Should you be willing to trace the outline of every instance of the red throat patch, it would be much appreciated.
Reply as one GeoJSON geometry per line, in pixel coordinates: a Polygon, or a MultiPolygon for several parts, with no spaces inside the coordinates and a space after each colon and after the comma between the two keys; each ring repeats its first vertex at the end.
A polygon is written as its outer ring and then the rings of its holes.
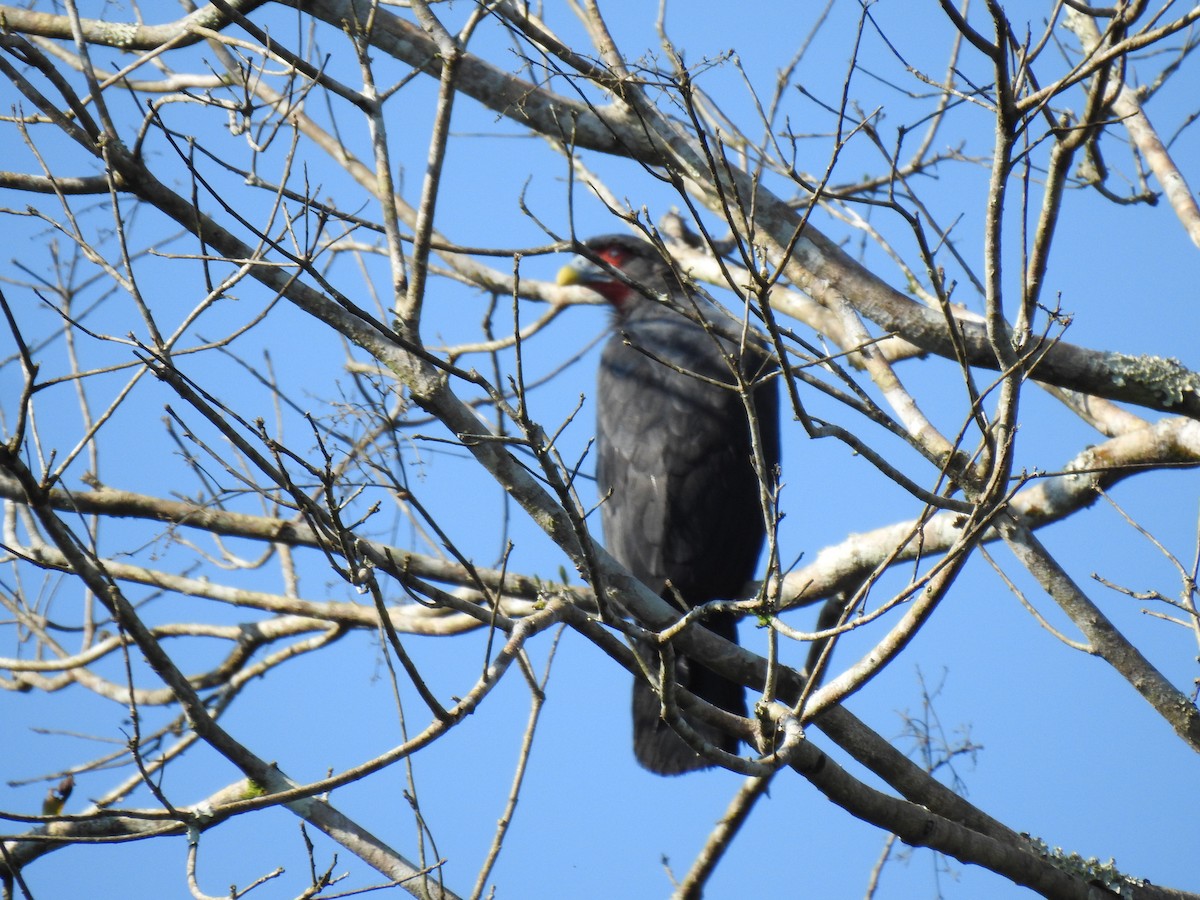
{"type": "MultiPolygon", "coordinates": [[[[623,310],[633,291],[632,287],[613,277],[604,281],[594,281],[589,286],[603,297],[619,311],[623,310]]],[[[615,268],[623,270],[624,264],[633,256],[620,246],[613,245],[602,249],[598,252],[598,256],[615,268]]]]}

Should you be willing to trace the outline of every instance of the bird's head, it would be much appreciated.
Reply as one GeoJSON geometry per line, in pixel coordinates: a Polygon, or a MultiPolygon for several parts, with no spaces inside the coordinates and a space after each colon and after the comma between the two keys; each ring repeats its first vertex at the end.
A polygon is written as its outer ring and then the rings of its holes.
{"type": "Polygon", "coordinates": [[[628,235],[616,234],[596,237],[584,242],[594,259],[581,254],[576,256],[557,273],[558,285],[578,285],[588,287],[600,294],[620,313],[625,314],[647,293],[654,294],[668,293],[673,279],[672,270],[653,245],[628,235]],[[617,269],[627,280],[623,280],[611,270],[617,269]],[[608,268],[597,263],[596,258],[607,264],[608,268]]]}

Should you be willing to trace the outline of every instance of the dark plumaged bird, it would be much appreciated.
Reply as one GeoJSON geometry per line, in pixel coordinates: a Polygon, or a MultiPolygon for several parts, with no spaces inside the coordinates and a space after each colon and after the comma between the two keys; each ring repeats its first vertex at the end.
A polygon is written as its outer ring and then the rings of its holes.
{"type": "MultiPolygon", "coordinates": [[[[770,372],[769,356],[756,342],[739,351],[738,342],[717,336],[683,313],[704,315],[736,334],[737,323],[688,290],[653,245],[626,235],[609,235],[586,241],[590,252],[624,274],[635,287],[581,255],[558,273],[559,284],[584,284],[604,296],[615,310],[614,332],[602,352],[597,389],[596,471],[606,547],[632,574],[674,606],[686,610],[713,600],[738,598],[754,576],[764,537],[764,521],[746,408],[735,389],[729,359],[737,360],[747,378],[770,372]]],[[[668,776],[710,766],[661,718],[661,701],[641,679],[635,679],[633,699],[634,751],[639,762],[649,770],[668,776]]],[[[702,699],[735,714],[746,716],[744,689],[681,654],[676,666],[677,682],[702,699]]],[[[774,378],[759,383],[752,394],[768,478],[778,463],[778,398],[774,378]]],[[[710,743],[734,754],[739,741],[694,718],[688,723],[710,743]]],[[[705,618],[704,626],[730,641],[737,641],[736,617],[718,613],[705,618]]],[[[657,654],[644,652],[652,672],[658,668],[657,654]]]]}

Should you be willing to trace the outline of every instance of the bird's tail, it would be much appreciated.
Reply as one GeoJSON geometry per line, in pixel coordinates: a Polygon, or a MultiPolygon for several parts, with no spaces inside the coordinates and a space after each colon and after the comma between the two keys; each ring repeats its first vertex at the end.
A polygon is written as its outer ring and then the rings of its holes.
{"type": "MultiPolygon", "coordinates": [[[[649,770],[662,775],[675,775],[707,767],[712,764],[696,752],[661,718],[661,701],[643,680],[637,679],[633,687],[633,715],[634,751],[639,763],[649,770]]],[[[701,699],[736,715],[746,716],[744,687],[718,675],[693,659],[681,657],[677,660],[676,671],[678,683],[701,699]]],[[[738,752],[739,740],[699,720],[689,718],[688,723],[707,742],[730,753],[738,752]]],[[[731,616],[714,616],[705,621],[705,626],[722,637],[737,643],[736,619],[731,616]]],[[[646,658],[649,665],[657,666],[657,658],[646,658]]]]}

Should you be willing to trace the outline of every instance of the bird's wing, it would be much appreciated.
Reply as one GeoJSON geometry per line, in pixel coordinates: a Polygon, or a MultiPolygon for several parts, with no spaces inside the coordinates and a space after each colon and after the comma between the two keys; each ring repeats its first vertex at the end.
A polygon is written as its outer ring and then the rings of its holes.
{"type": "MultiPolygon", "coordinates": [[[[602,357],[598,389],[598,477],[601,495],[609,494],[601,510],[606,542],[614,555],[657,592],[668,578],[690,606],[710,599],[735,597],[754,572],[764,531],[745,409],[737,394],[688,373],[723,382],[731,381],[726,361],[709,334],[681,317],[661,317],[629,323],[607,343],[602,357]]],[[[774,385],[766,385],[754,394],[764,424],[776,419],[774,385]]],[[[774,431],[768,426],[769,465],[777,455],[774,431]]]]}

